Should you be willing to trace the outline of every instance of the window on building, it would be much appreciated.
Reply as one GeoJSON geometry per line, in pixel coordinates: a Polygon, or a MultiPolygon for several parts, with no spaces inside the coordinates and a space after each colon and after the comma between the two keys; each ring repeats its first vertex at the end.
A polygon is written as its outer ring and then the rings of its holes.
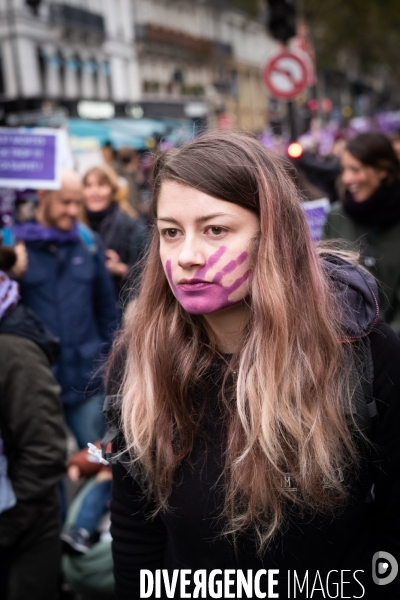
{"type": "Polygon", "coordinates": [[[42,48],[38,47],[36,52],[37,56],[38,69],[39,73],[39,78],[41,90],[43,94],[45,94],[46,88],[46,56],[42,48]]]}
{"type": "Polygon", "coordinates": [[[231,71],[230,76],[230,84],[229,82],[230,92],[233,97],[238,98],[239,94],[238,79],[238,75],[236,71],[231,71]]]}
{"type": "Polygon", "coordinates": [[[60,51],[57,54],[58,65],[59,69],[60,89],[60,97],[64,97],[66,90],[66,61],[64,57],[60,51]]]}
{"type": "Polygon", "coordinates": [[[39,14],[39,9],[41,2],[41,0],[25,0],[26,5],[30,8],[35,16],[38,16],[39,14]]]}
{"type": "Polygon", "coordinates": [[[109,62],[108,61],[103,64],[103,66],[104,72],[106,76],[107,86],[107,90],[108,98],[111,99],[112,97],[112,92],[111,75],[111,71],[109,62]]]}
{"type": "Polygon", "coordinates": [[[3,69],[4,68],[3,61],[2,50],[0,46],[0,95],[2,95],[6,92],[5,91],[4,72],[3,69]]]}
{"type": "Polygon", "coordinates": [[[183,84],[184,82],[184,74],[182,70],[180,69],[176,69],[173,74],[173,81],[176,83],[183,84]]]}
{"type": "Polygon", "coordinates": [[[90,59],[91,69],[93,81],[93,96],[96,98],[100,97],[99,96],[99,66],[97,62],[94,58],[90,59]]]}
{"type": "Polygon", "coordinates": [[[77,94],[78,98],[82,96],[82,88],[83,68],[82,61],[78,55],[73,56],[74,63],[74,67],[76,75],[77,94]]]}

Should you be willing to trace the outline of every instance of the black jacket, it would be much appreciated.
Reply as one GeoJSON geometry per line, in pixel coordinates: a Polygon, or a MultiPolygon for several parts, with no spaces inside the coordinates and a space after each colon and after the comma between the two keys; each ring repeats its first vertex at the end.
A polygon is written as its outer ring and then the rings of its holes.
{"type": "Polygon", "coordinates": [[[0,514],[0,558],[12,548],[23,548],[37,544],[38,539],[44,539],[58,534],[60,518],[57,491],[57,484],[65,472],[66,448],[66,437],[61,403],[59,398],[60,388],[51,372],[50,364],[56,360],[59,349],[58,342],[41,324],[32,311],[19,304],[12,313],[3,317],[0,324],[0,428],[8,464],[8,472],[18,503],[12,508],[0,514]]]}
{"type": "MultiPolygon", "coordinates": [[[[368,464],[364,462],[360,477],[348,479],[349,501],[335,516],[300,515],[295,509],[291,514],[287,525],[262,556],[258,556],[251,532],[240,537],[235,545],[232,538],[220,535],[224,523],[219,518],[223,498],[219,477],[223,466],[224,436],[217,399],[224,364],[220,359],[216,360],[208,381],[207,396],[207,411],[202,425],[209,440],[207,453],[202,439],[198,439],[191,456],[179,467],[169,502],[170,512],[161,511],[155,519],[150,518],[152,507],[144,500],[138,477],[133,479],[119,462],[114,467],[112,514],[112,528],[117,600],[126,600],[140,597],[140,569],[189,569],[193,571],[200,569],[242,570],[279,569],[279,586],[273,591],[279,591],[279,598],[328,598],[327,586],[332,597],[361,597],[376,600],[393,600],[400,598],[399,579],[388,586],[378,586],[371,582],[372,560],[375,553],[383,550],[398,558],[400,554],[400,342],[388,326],[376,320],[375,300],[370,277],[352,267],[339,274],[341,295],[345,295],[344,279],[347,272],[349,294],[354,313],[346,315],[346,335],[368,333],[374,366],[373,392],[379,413],[379,423],[374,432],[375,449],[370,451],[368,464]],[[308,576],[308,591],[294,593],[294,573],[301,583],[308,576]],[[375,501],[366,503],[373,482],[375,501]],[[321,579],[324,591],[312,590],[313,586],[320,588],[318,574],[321,579]],[[334,582],[339,583],[339,595],[335,596],[334,582]]],[[[124,442],[121,434],[117,446],[122,449],[124,442]]],[[[175,598],[181,598],[178,586],[175,598]]]]}
{"type": "Polygon", "coordinates": [[[389,323],[396,333],[400,334],[400,182],[396,182],[390,186],[381,186],[370,198],[363,202],[355,202],[347,191],[344,203],[340,202],[334,203],[328,216],[323,235],[324,239],[336,239],[341,238],[355,244],[359,249],[361,256],[361,260],[365,266],[376,278],[380,286],[379,301],[382,319],[389,323]]]}

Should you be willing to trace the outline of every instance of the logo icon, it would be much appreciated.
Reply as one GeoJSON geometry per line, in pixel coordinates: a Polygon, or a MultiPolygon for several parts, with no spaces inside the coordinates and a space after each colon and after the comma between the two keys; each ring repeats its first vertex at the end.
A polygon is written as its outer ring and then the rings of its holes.
{"type": "Polygon", "coordinates": [[[398,563],[394,556],[387,552],[383,551],[379,551],[374,554],[372,561],[372,577],[375,584],[380,585],[386,585],[392,582],[396,577],[398,573],[398,563]]]}

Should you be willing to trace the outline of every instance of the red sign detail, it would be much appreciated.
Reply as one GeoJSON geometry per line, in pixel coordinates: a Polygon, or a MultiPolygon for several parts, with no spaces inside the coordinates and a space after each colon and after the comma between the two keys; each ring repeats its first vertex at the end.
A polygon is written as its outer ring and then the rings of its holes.
{"type": "Polygon", "coordinates": [[[271,58],[264,69],[263,76],[264,82],[267,88],[272,95],[277,98],[288,99],[292,99],[302,92],[307,85],[308,73],[307,68],[302,59],[294,53],[288,51],[284,51],[271,58]]]}

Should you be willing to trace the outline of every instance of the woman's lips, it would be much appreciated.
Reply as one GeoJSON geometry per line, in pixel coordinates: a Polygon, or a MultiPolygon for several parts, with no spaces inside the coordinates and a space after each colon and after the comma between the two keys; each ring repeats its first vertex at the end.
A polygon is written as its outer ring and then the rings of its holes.
{"type": "Polygon", "coordinates": [[[178,288],[183,291],[188,292],[195,291],[199,291],[205,289],[209,286],[212,285],[212,282],[201,281],[192,282],[192,283],[188,282],[182,283],[178,285],[178,288]]]}

